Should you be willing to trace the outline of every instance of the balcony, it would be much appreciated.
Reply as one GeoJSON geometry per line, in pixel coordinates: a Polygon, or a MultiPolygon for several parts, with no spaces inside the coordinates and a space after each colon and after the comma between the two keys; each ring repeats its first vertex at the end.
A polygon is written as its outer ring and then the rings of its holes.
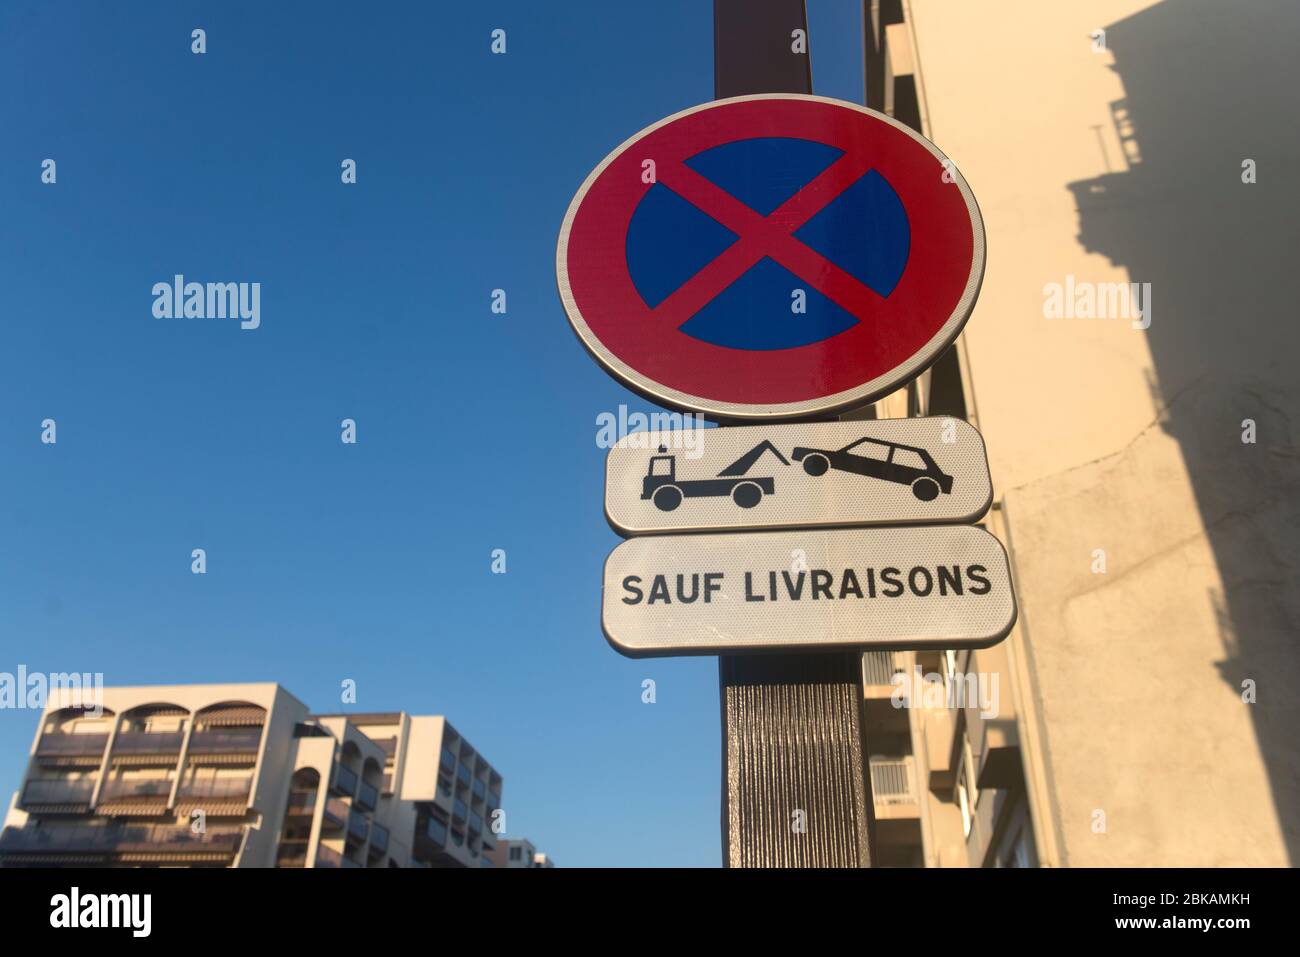
{"type": "Polygon", "coordinates": [[[471,812],[469,816],[469,834],[473,837],[482,834],[482,818],[476,813],[471,812]]]}
{"type": "Polygon", "coordinates": [[[292,791],[289,796],[288,804],[286,810],[286,816],[313,816],[316,802],[316,791],[292,791]]]}
{"type": "Polygon", "coordinates": [[[277,851],[276,868],[302,868],[306,867],[307,847],[307,842],[282,842],[277,851]]]}
{"type": "Polygon", "coordinates": [[[377,807],[378,801],[378,791],[376,787],[364,781],[361,780],[355,800],[356,806],[364,810],[372,811],[377,807]]]}
{"type": "Polygon", "coordinates": [[[41,780],[30,780],[23,790],[22,801],[23,806],[65,804],[88,805],[91,799],[95,781],[41,780]]]}
{"type": "Polygon", "coordinates": [[[348,836],[349,840],[354,840],[359,843],[365,842],[369,832],[370,824],[366,816],[357,810],[352,810],[349,814],[347,824],[348,836]]]}
{"type": "Polygon", "coordinates": [[[141,731],[119,732],[114,742],[112,754],[116,756],[123,755],[178,755],[183,739],[183,731],[157,733],[141,731]]]}
{"type": "Polygon", "coordinates": [[[468,814],[468,809],[464,802],[458,798],[453,803],[453,820],[464,823],[468,814]]]}
{"type": "Polygon", "coordinates": [[[347,822],[348,808],[346,802],[337,797],[331,797],[325,804],[325,818],[321,825],[328,830],[337,832],[342,830],[343,824],[347,822]]]}
{"type": "Polygon", "coordinates": [[[104,803],[114,801],[128,801],[142,799],[164,803],[170,797],[173,781],[166,779],[149,778],[151,779],[123,779],[111,780],[106,783],[100,793],[99,802],[104,803]]]}
{"type": "Polygon", "coordinates": [[[189,853],[196,852],[219,852],[233,854],[238,849],[245,830],[241,827],[229,828],[208,828],[205,832],[197,833],[188,826],[154,825],[122,828],[119,833],[116,850],[120,853],[134,852],[145,853],[168,851],[189,853]]]}
{"type": "Polygon", "coordinates": [[[316,858],[315,867],[320,868],[342,868],[344,858],[340,853],[321,843],[318,847],[316,858]]]}
{"type": "Polygon", "coordinates": [[[389,843],[389,833],[387,828],[376,822],[371,825],[369,852],[370,856],[377,857],[386,854],[389,843]]]}
{"type": "Polygon", "coordinates": [[[94,825],[62,828],[29,826],[21,828],[7,827],[0,836],[0,853],[11,854],[33,853],[180,854],[206,854],[233,855],[238,849],[243,836],[243,828],[210,828],[199,834],[187,826],[165,825],[144,825],[120,827],[94,825]]]}
{"type": "Polygon", "coordinates": [[[37,757],[47,758],[56,757],[93,757],[98,758],[102,755],[108,739],[108,734],[73,734],[57,733],[44,733],[38,744],[36,753],[37,757]]]}
{"type": "Polygon", "coordinates": [[[260,747],[262,734],[261,729],[222,731],[196,731],[191,738],[189,748],[189,755],[244,754],[256,754],[260,747]]]}
{"type": "Polygon", "coordinates": [[[440,768],[449,775],[455,772],[456,760],[455,755],[448,749],[444,747],[441,752],[440,757],[440,768]]]}
{"type": "Polygon", "coordinates": [[[448,837],[448,830],[445,824],[433,818],[429,818],[426,825],[425,834],[433,843],[440,847],[445,847],[448,837]]]}
{"type": "Polygon", "coordinates": [[[487,806],[489,814],[501,806],[501,796],[499,791],[489,790],[487,800],[487,806]]]}
{"type": "Polygon", "coordinates": [[[387,762],[391,762],[395,758],[397,747],[397,737],[388,737],[390,738],[373,739],[375,744],[382,750],[386,757],[387,762]]]}
{"type": "Polygon", "coordinates": [[[331,789],[334,793],[351,798],[355,796],[357,790],[358,780],[357,774],[350,769],[340,764],[335,767],[334,779],[331,789]]]}
{"type": "Polygon", "coordinates": [[[456,776],[458,785],[464,787],[469,787],[471,780],[471,775],[467,766],[462,764],[457,767],[456,776]]]}
{"type": "Polygon", "coordinates": [[[486,793],[486,787],[484,783],[481,779],[476,778],[473,782],[472,789],[472,794],[476,802],[481,802],[485,799],[486,793]]]}
{"type": "Polygon", "coordinates": [[[863,682],[866,687],[892,687],[893,676],[896,670],[896,657],[894,652],[868,652],[863,654],[862,662],[863,672],[863,682]]]}
{"type": "Polygon", "coordinates": [[[916,793],[913,784],[913,759],[909,756],[902,758],[870,758],[870,771],[873,801],[878,819],[887,819],[903,817],[916,817],[918,813],[916,793]]]}
{"type": "Polygon", "coordinates": [[[214,779],[190,782],[182,786],[179,799],[188,801],[213,799],[223,801],[246,801],[251,791],[252,777],[233,779],[214,779]]]}

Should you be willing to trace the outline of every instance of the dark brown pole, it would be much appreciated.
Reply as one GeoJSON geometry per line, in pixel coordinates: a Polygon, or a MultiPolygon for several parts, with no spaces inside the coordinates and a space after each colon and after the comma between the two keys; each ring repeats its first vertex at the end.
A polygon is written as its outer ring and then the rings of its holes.
{"type": "MultiPolygon", "coordinates": [[[[722,827],[724,860],[729,867],[870,867],[875,827],[869,776],[864,747],[861,654],[720,656],[719,668],[723,747],[722,827]]],[[[715,98],[767,92],[812,92],[804,0],[715,0],[715,98]],[[804,52],[795,52],[795,30],[803,30],[804,52]]]]}

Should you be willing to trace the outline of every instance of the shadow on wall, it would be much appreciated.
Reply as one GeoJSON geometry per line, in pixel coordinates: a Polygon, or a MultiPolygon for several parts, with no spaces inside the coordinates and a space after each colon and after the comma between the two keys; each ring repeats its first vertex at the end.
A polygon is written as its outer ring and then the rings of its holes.
{"type": "Polygon", "coordinates": [[[1079,206],[1081,244],[1127,268],[1132,283],[1151,283],[1151,322],[1148,331],[1164,428],[1180,445],[1226,591],[1214,597],[1224,644],[1224,658],[1217,663],[1224,680],[1240,693],[1244,680],[1256,682],[1258,699],[1251,712],[1291,862],[1300,863],[1300,473],[1292,423],[1300,413],[1300,185],[1300,138],[1296,124],[1300,77],[1293,43],[1300,34],[1300,5],[1291,0],[1250,0],[1226,5],[1218,0],[1169,0],[1104,28],[1127,98],[1112,104],[1112,115],[1127,157],[1110,157],[1111,174],[1069,185],[1079,206]],[[1243,443],[1243,419],[1255,422],[1257,443],[1243,443]],[[1257,183],[1243,183],[1243,163],[1255,162],[1257,183]]]}

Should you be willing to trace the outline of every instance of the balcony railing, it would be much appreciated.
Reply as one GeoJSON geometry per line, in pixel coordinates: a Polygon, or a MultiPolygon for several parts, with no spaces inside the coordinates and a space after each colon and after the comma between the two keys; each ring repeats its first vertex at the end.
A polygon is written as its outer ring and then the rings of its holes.
{"type": "Polygon", "coordinates": [[[307,845],[304,841],[299,843],[282,843],[277,851],[277,867],[284,868],[300,868],[306,866],[307,845]]]}
{"type": "Polygon", "coordinates": [[[262,733],[260,728],[247,730],[213,731],[196,732],[192,735],[189,747],[189,753],[196,754],[237,753],[256,752],[260,746],[262,733]]]}
{"type": "Polygon", "coordinates": [[[37,746],[37,757],[101,756],[109,738],[106,733],[94,734],[73,734],[56,732],[43,734],[37,746]]]}
{"type": "Polygon", "coordinates": [[[239,847],[243,834],[243,828],[209,828],[198,834],[188,826],[162,825],[137,825],[122,827],[96,826],[66,827],[65,828],[28,826],[21,828],[7,827],[0,836],[0,853],[63,852],[73,853],[96,852],[211,852],[234,853],[239,847]]]}
{"type": "Polygon", "coordinates": [[[879,759],[871,758],[870,767],[873,802],[879,804],[909,804],[917,802],[912,783],[912,762],[911,758],[893,759],[879,759]]]}
{"type": "Polygon", "coordinates": [[[359,842],[365,842],[369,829],[369,822],[365,815],[353,809],[349,815],[348,820],[348,830],[349,836],[359,842]]]}
{"type": "Polygon", "coordinates": [[[286,813],[292,815],[311,815],[314,810],[317,796],[315,791],[291,791],[289,797],[286,813]]]}
{"type": "Polygon", "coordinates": [[[183,733],[179,731],[158,733],[138,731],[119,732],[113,743],[113,755],[163,754],[173,754],[179,752],[183,739],[183,733]]]}
{"type": "Polygon", "coordinates": [[[344,859],[340,853],[323,844],[319,844],[317,851],[315,866],[318,868],[338,868],[343,866],[342,862],[344,859]]]}
{"type": "Polygon", "coordinates": [[[251,789],[251,777],[236,779],[216,779],[190,782],[182,786],[179,797],[187,800],[202,799],[243,799],[248,797],[251,789]]]}
{"type": "Polygon", "coordinates": [[[326,801],[324,812],[326,826],[331,824],[335,827],[342,827],[348,818],[349,812],[348,805],[341,799],[333,796],[326,801]]]}
{"type": "Polygon", "coordinates": [[[91,798],[95,781],[36,780],[28,782],[23,791],[23,804],[88,804],[91,798]]]}
{"type": "Polygon", "coordinates": [[[387,829],[377,822],[371,824],[370,843],[370,853],[376,855],[381,855],[387,852],[389,841],[389,833],[387,829]]]}
{"type": "Polygon", "coordinates": [[[237,850],[243,835],[243,828],[209,828],[197,834],[190,826],[156,825],[158,826],[127,827],[121,830],[117,846],[118,851],[143,851],[172,850],[187,851],[220,850],[230,852],[237,850]]]}
{"type": "Polygon", "coordinates": [[[99,801],[148,798],[149,799],[167,799],[171,793],[173,782],[167,779],[120,779],[108,781],[101,791],[99,801]]]}
{"type": "Polygon", "coordinates": [[[378,791],[376,787],[362,780],[359,786],[356,798],[356,805],[366,810],[373,810],[377,807],[378,801],[378,791]]]}
{"type": "Polygon", "coordinates": [[[352,798],[356,793],[358,782],[358,778],[355,772],[342,765],[337,765],[335,769],[334,780],[332,788],[335,792],[352,798]]]}
{"type": "Polygon", "coordinates": [[[896,657],[894,652],[868,652],[863,655],[863,668],[864,684],[870,686],[880,686],[891,685],[896,668],[896,657]]]}

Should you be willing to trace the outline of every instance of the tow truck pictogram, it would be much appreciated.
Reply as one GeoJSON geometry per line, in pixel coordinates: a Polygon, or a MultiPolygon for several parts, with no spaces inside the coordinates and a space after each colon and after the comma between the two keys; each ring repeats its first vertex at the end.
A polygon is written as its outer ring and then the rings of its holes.
{"type": "MultiPolygon", "coordinates": [[[[730,496],[737,506],[748,509],[758,505],[765,494],[774,494],[774,477],[751,478],[745,475],[764,453],[771,451],[785,466],[791,464],[770,441],[763,441],[718,473],[718,478],[685,480],[678,480],[676,476],[676,458],[672,455],[660,454],[651,458],[643,484],[641,499],[650,500],[662,511],[674,511],[684,498],[730,496]]],[[[660,446],[658,452],[667,452],[666,446],[660,446]]]]}

